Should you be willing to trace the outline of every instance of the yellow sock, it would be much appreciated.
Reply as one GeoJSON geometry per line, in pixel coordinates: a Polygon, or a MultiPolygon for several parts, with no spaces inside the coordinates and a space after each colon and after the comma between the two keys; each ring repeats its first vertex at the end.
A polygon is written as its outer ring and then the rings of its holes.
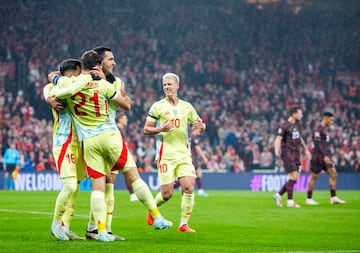
{"type": "Polygon", "coordinates": [[[159,207],[166,202],[162,197],[162,195],[160,191],[155,197],[155,201],[158,207],[159,207]]]}
{"type": "Polygon", "coordinates": [[[59,193],[56,200],[54,212],[53,221],[57,222],[61,222],[65,212],[66,212],[67,208],[67,204],[71,196],[76,189],[77,183],[77,182],[76,178],[64,178],[66,179],[62,179],[63,184],[63,188],[59,193]]]}
{"type": "Polygon", "coordinates": [[[142,179],[139,179],[132,183],[132,186],[136,195],[138,198],[145,206],[150,212],[154,218],[158,217],[159,213],[159,211],[156,204],[153,196],[150,190],[147,185],[142,179]]]}
{"type": "Polygon", "coordinates": [[[90,231],[95,230],[96,228],[95,219],[92,211],[90,207],[89,220],[87,230],[90,231]]]}
{"type": "Polygon", "coordinates": [[[72,182],[72,190],[75,185],[75,190],[71,195],[67,204],[66,210],[63,216],[62,221],[64,226],[70,227],[70,224],[74,216],[78,194],[80,189],[80,185],[77,183],[77,179],[74,186],[74,182],[72,182]]]}
{"type": "Polygon", "coordinates": [[[105,196],[104,192],[98,191],[92,191],[91,196],[91,208],[92,210],[99,234],[103,234],[106,233],[106,211],[105,196]]]}
{"type": "Polygon", "coordinates": [[[113,231],[111,229],[113,214],[114,208],[114,199],[115,201],[114,192],[114,184],[110,183],[108,183],[106,184],[105,193],[106,211],[106,228],[108,232],[109,232],[113,231]]]}
{"type": "Polygon", "coordinates": [[[190,217],[191,216],[194,204],[194,193],[190,194],[184,193],[183,194],[181,202],[181,216],[180,225],[187,224],[190,217]]]}

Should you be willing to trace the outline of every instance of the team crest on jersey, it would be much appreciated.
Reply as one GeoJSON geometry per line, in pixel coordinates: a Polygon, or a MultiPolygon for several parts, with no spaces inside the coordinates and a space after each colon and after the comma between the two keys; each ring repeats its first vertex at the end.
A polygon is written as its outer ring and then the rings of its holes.
{"type": "Polygon", "coordinates": [[[174,116],[178,116],[178,112],[175,108],[173,111],[174,116]]]}

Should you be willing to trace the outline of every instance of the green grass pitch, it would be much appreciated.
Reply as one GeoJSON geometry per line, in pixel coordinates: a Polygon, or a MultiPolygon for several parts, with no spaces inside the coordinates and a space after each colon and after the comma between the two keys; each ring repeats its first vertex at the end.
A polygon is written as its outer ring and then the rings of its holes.
{"type": "MultiPolygon", "coordinates": [[[[49,232],[57,192],[26,192],[0,191],[0,252],[30,252],[34,253],[45,252],[77,253],[84,252],[161,252],[165,253],[174,252],[203,252],[207,253],[216,252],[314,252],[318,253],[343,252],[360,252],[360,191],[338,191],[338,196],[348,201],[345,205],[329,205],[329,191],[314,191],[314,198],[322,204],[318,206],[303,206],[298,209],[276,207],[271,192],[227,191],[207,191],[211,195],[206,198],[196,197],[193,213],[189,223],[192,228],[196,229],[197,233],[177,233],[180,213],[180,192],[176,191],[172,199],[160,208],[163,215],[174,223],[174,227],[169,230],[154,231],[153,227],[147,225],[145,218],[147,211],[139,202],[130,202],[128,193],[124,191],[116,191],[115,213],[113,220],[113,232],[126,237],[126,241],[104,243],[93,241],[57,241],[49,232]]],[[[90,192],[80,192],[76,212],[71,229],[79,235],[84,235],[88,217],[90,192]]],[[[304,192],[295,192],[294,197],[299,204],[303,204],[306,196],[304,192]]]]}

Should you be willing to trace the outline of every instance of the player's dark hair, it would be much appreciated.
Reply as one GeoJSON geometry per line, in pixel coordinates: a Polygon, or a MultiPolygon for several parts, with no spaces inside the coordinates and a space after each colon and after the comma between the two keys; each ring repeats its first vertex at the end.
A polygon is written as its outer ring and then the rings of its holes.
{"type": "Polygon", "coordinates": [[[294,106],[290,108],[288,114],[289,112],[289,116],[291,116],[296,113],[300,110],[301,110],[300,106],[294,106]]]}
{"type": "MultiPolygon", "coordinates": [[[[105,52],[112,52],[112,50],[108,47],[102,46],[98,46],[93,49],[96,53],[102,57],[102,59],[104,58],[105,54],[105,52]]],[[[116,80],[113,74],[112,73],[108,73],[106,76],[106,80],[111,83],[114,83],[116,80]]]]}
{"type": "Polygon", "coordinates": [[[99,55],[93,50],[89,50],[89,51],[84,52],[82,56],[81,57],[81,65],[84,70],[91,70],[96,66],[98,66],[102,64],[102,57],[99,55]]]}
{"type": "Polygon", "coordinates": [[[108,47],[102,46],[98,46],[99,47],[95,47],[93,50],[97,53],[103,58],[104,58],[105,52],[112,52],[112,50],[108,47]]]}
{"type": "Polygon", "coordinates": [[[76,67],[81,67],[81,63],[80,60],[76,59],[67,59],[63,61],[62,61],[59,66],[59,70],[62,76],[63,75],[64,75],[66,71],[71,70],[75,70],[78,68],[76,67]]]}
{"type": "Polygon", "coordinates": [[[331,112],[327,111],[323,113],[323,116],[326,117],[334,117],[334,114],[331,112]]]}

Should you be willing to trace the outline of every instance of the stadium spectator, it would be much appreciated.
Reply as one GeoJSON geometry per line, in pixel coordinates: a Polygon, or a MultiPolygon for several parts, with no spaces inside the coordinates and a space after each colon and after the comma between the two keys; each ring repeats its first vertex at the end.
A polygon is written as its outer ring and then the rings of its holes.
{"type": "Polygon", "coordinates": [[[274,165],[274,158],[270,148],[266,146],[260,154],[260,168],[263,169],[272,169],[274,165]]]}
{"type": "Polygon", "coordinates": [[[246,172],[246,170],[244,162],[239,156],[240,155],[236,155],[234,162],[233,172],[236,173],[246,172]]]}
{"type": "MultiPolygon", "coordinates": [[[[139,132],[145,119],[140,117],[145,114],[150,103],[162,94],[158,84],[162,73],[175,68],[184,76],[183,97],[192,101],[199,108],[208,127],[203,139],[210,142],[210,148],[214,151],[219,144],[224,152],[224,143],[220,140],[226,120],[230,119],[236,126],[236,133],[242,135],[257,121],[262,122],[259,131],[263,139],[274,139],[273,133],[282,117],[281,112],[296,102],[308,111],[304,118],[304,137],[309,137],[317,117],[311,117],[329,105],[336,107],[337,121],[334,128],[346,130],[346,135],[333,137],[334,155],[340,163],[336,164],[339,174],[343,171],[354,171],[354,155],[349,162],[339,150],[345,138],[349,140],[359,138],[359,127],[353,123],[359,121],[359,99],[350,98],[348,88],[353,80],[358,92],[359,80],[352,79],[348,82],[336,78],[335,73],[341,71],[359,71],[358,56],[358,43],[359,26],[348,26],[359,18],[350,12],[344,13],[340,7],[336,13],[322,11],[319,4],[317,10],[304,8],[296,14],[283,8],[277,8],[277,3],[270,4],[261,10],[256,9],[253,5],[236,3],[229,12],[214,3],[194,9],[191,5],[182,7],[181,1],[174,1],[174,6],[181,6],[180,15],[168,10],[160,17],[152,16],[147,13],[141,13],[141,19],[134,18],[134,13],[139,13],[129,1],[121,5],[114,2],[112,11],[122,13],[105,22],[90,18],[90,14],[107,16],[110,10],[92,8],[82,0],[75,3],[55,3],[27,1],[20,4],[16,0],[1,7],[4,15],[0,15],[2,44],[0,52],[0,62],[13,62],[15,67],[14,79],[6,78],[0,82],[0,115],[2,142],[6,145],[7,134],[14,114],[20,118],[22,131],[17,135],[27,135],[35,147],[38,141],[32,130],[41,128],[38,121],[44,118],[51,129],[50,115],[39,99],[33,99],[46,79],[46,73],[55,67],[59,59],[81,54],[85,45],[92,46],[93,41],[103,41],[106,36],[106,44],[125,55],[119,61],[122,67],[116,74],[129,84],[128,92],[135,97],[132,111],[128,114],[130,131],[139,132]],[[91,26],[85,27],[84,33],[94,33],[94,38],[70,36],[70,25],[79,18],[91,26]],[[33,122],[27,123],[20,112],[25,100],[34,108],[33,122]],[[44,9],[58,9],[69,23],[55,19],[44,9]],[[181,35],[181,40],[168,35],[174,31],[181,35]],[[42,12],[41,23],[35,16],[42,12]],[[67,36],[56,36],[54,30],[67,36]],[[122,31],[113,34],[111,28],[122,31]],[[22,97],[18,94],[21,89],[22,97]]],[[[248,164],[240,147],[234,147],[241,158],[248,164]]],[[[129,148],[134,152],[137,141],[130,139],[129,148]]],[[[51,131],[43,135],[51,141],[51,131]]],[[[349,145],[354,148],[350,140],[349,145]]]]}
{"type": "Polygon", "coordinates": [[[12,175],[14,171],[20,164],[20,154],[18,150],[16,149],[14,141],[11,141],[8,148],[5,151],[5,153],[3,159],[3,167],[5,171],[4,177],[4,181],[3,186],[4,184],[4,189],[13,190],[14,190],[14,180],[12,175]]]}
{"type": "Polygon", "coordinates": [[[30,157],[26,157],[24,163],[24,165],[21,170],[23,172],[34,172],[35,170],[34,163],[31,159],[30,157]]]}

